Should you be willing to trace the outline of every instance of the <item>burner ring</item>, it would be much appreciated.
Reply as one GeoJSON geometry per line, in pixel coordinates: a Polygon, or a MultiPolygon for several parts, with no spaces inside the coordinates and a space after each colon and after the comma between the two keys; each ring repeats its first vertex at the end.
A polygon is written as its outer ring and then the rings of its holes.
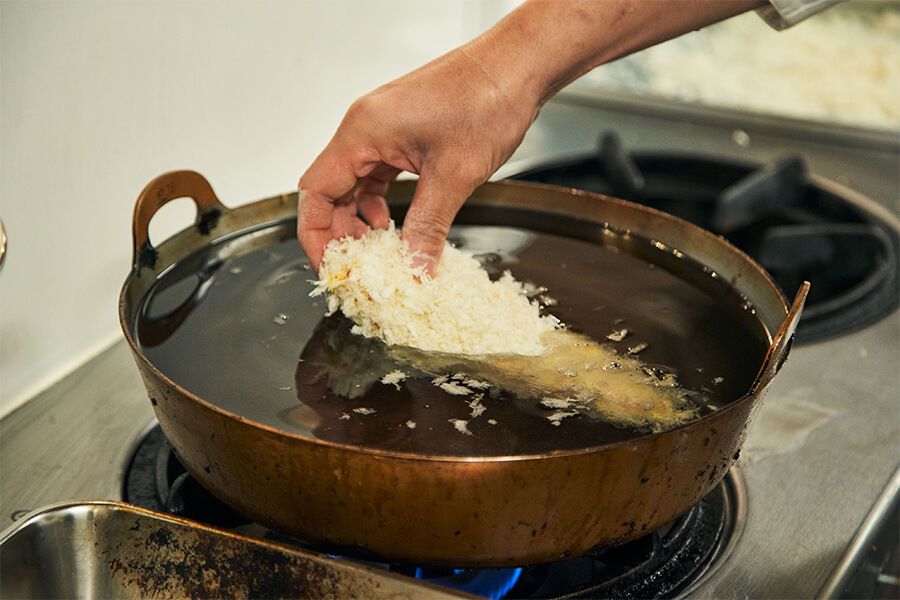
{"type": "Polygon", "coordinates": [[[728,560],[742,535],[746,524],[747,504],[747,495],[746,486],[741,469],[737,466],[732,466],[722,483],[717,489],[721,489],[724,496],[725,518],[730,529],[717,546],[714,555],[704,570],[698,574],[697,578],[678,594],[678,598],[688,597],[702,585],[708,582],[728,560]]]}

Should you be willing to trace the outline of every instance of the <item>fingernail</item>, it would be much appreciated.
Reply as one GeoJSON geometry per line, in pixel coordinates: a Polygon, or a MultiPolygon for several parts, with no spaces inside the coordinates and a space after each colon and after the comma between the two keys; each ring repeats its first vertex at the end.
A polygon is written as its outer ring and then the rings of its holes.
{"type": "Polygon", "coordinates": [[[431,256],[421,252],[414,252],[411,257],[411,264],[414,270],[421,268],[428,276],[433,276],[437,265],[437,260],[431,256]]]}

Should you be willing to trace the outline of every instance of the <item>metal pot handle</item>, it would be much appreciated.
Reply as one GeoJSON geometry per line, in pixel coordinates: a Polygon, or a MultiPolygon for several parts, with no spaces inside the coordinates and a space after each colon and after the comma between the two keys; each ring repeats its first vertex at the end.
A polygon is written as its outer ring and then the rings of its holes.
{"type": "Polygon", "coordinates": [[[768,385],[784,364],[794,340],[794,336],[810,286],[809,282],[803,282],[798,290],[793,303],[788,313],[774,337],[763,365],[752,388],[752,393],[757,394],[768,385]]]}
{"type": "Polygon", "coordinates": [[[165,173],[157,177],[146,186],[138,197],[133,214],[133,270],[138,273],[144,268],[154,268],[158,253],[149,240],[149,224],[154,215],[166,204],[176,199],[187,197],[193,200],[197,208],[197,216],[194,224],[199,233],[206,235],[214,229],[220,218],[229,209],[221,203],[207,180],[197,172],[186,170],[181,170],[165,173]]]}

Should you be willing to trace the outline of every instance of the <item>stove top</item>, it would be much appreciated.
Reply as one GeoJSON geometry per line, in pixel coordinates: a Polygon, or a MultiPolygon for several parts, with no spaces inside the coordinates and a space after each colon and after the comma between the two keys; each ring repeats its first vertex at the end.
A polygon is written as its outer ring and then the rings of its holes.
{"type": "MultiPolygon", "coordinates": [[[[662,596],[682,595],[697,598],[840,596],[851,573],[867,558],[868,538],[895,512],[900,432],[897,365],[900,361],[900,312],[891,304],[864,309],[864,321],[811,337],[794,349],[754,419],[739,462],[743,520],[730,535],[726,551],[697,583],[661,591],[662,596]]],[[[542,164],[565,162],[595,153],[605,131],[615,131],[619,145],[638,169],[639,177],[623,170],[623,182],[649,198],[656,182],[651,159],[688,152],[688,159],[704,166],[711,160],[727,164],[738,182],[759,170],[802,183],[801,195],[812,193],[824,199],[848,193],[864,224],[870,215],[889,241],[859,241],[880,236],[838,229],[810,249],[810,264],[827,250],[843,253],[845,247],[872,243],[875,256],[896,245],[900,207],[900,143],[895,132],[872,132],[670,104],[660,105],[638,98],[565,92],[546,105],[513,160],[497,177],[507,177],[542,164]]],[[[85,500],[123,500],[123,474],[155,419],[127,346],[122,341],[0,421],[0,526],[10,531],[24,514],[58,502],[85,500]]],[[[522,573],[514,585],[535,585],[533,576],[522,573]]],[[[805,243],[787,242],[792,253],[807,249],[805,243]]],[[[721,219],[727,226],[741,219],[727,212],[721,219]]],[[[460,574],[426,573],[440,580],[460,574]]],[[[857,275],[857,286],[868,277],[857,275]]],[[[680,557],[676,562],[697,563],[680,557]]]]}

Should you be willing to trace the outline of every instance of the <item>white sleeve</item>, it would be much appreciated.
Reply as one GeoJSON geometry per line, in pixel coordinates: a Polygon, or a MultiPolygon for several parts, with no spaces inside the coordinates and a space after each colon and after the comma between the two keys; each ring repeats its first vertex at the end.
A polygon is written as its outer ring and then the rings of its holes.
{"type": "Polygon", "coordinates": [[[757,10],[758,14],[772,27],[778,30],[785,29],[796,24],[805,19],[814,15],[844,0],[769,0],[769,5],[757,10]]]}

